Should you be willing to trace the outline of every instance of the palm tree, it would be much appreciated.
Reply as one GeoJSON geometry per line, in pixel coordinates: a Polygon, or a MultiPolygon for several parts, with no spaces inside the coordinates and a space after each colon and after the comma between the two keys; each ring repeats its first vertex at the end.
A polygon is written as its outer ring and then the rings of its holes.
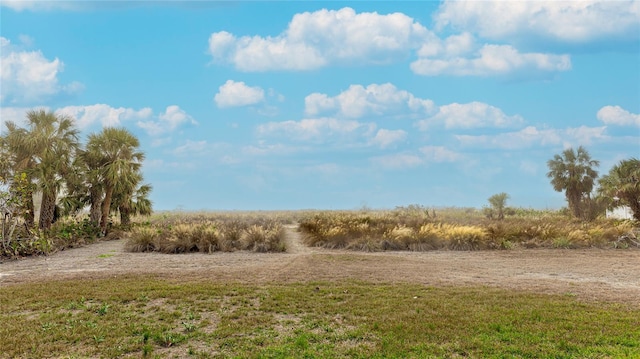
{"type": "Polygon", "coordinates": [[[105,233],[115,188],[117,187],[121,188],[134,187],[144,156],[142,152],[138,151],[139,143],[138,139],[132,134],[124,128],[105,128],[98,134],[90,134],[86,148],[86,156],[92,160],[92,167],[94,163],[98,169],[95,173],[102,183],[104,193],[104,197],[102,201],[100,227],[105,233]]]}
{"type": "Polygon", "coordinates": [[[549,160],[547,164],[550,170],[547,175],[551,180],[554,190],[560,192],[564,191],[568,202],[569,208],[575,217],[581,218],[582,216],[585,199],[589,198],[598,174],[594,167],[599,167],[599,161],[592,160],[587,150],[580,146],[575,152],[572,147],[566,150],[560,155],[556,154],[553,159],[549,160]]]}
{"type": "Polygon", "coordinates": [[[27,118],[29,130],[23,144],[35,159],[36,164],[33,168],[32,174],[42,192],[42,198],[39,225],[40,229],[49,229],[54,219],[57,196],[71,169],[71,164],[78,148],[78,132],[71,117],[61,115],[57,115],[51,111],[39,110],[32,110],[27,112],[27,118]]]}
{"type": "Polygon", "coordinates": [[[149,184],[139,185],[143,178],[139,173],[134,182],[127,183],[133,187],[118,186],[114,193],[112,205],[120,213],[120,223],[124,226],[129,226],[132,215],[150,215],[152,212],[152,203],[148,197],[153,187],[149,184]]]}
{"type": "Polygon", "coordinates": [[[493,211],[497,212],[498,218],[500,220],[504,219],[504,210],[506,206],[506,202],[510,196],[506,193],[502,192],[503,193],[496,194],[488,198],[488,200],[490,204],[493,211]]]}
{"type": "Polygon", "coordinates": [[[617,198],[623,204],[628,205],[631,209],[636,220],[640,221],[640,160],[636,158],[623,160],[611,168],[610,172],[599,180],[599,189],[600,193],[612,199],[617,198]]]}

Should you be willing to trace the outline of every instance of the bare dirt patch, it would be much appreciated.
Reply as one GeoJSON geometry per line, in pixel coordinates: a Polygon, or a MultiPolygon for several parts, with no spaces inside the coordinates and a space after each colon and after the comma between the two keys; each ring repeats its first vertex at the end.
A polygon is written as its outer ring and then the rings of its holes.
{"type": "Polygon", "coordinates": [[[572,295],[583,300],[611,301],[640,306],[640,250],[614,250],[592,249],[569,250],[553,249],[519,249],[503,251],[476,251],[388,252],[366,253],[305,247],[301,242],[299,233],[292,226],[287,228],[287,253],[264,253],[242,252],[206,254],[195,253],[190,254],[130,253],[124,251],[124,240],[106,241],[80,248],[63,251],[47,257],[37,257],[0,263],[0,287],[33,281],[147,275],[179,281],[197,280],[257,283],[266,282],[305,282],[336,281],[348,279],[380,283],[417,283],[426,285],[487,286],[541,293],[572,295]]]}

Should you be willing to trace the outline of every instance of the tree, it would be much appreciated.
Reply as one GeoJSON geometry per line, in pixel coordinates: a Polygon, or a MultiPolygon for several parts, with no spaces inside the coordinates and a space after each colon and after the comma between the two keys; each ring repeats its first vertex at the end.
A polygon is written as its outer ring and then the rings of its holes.
{"type": "Polygon", "coordinates": [[[35,165],[32,170],[32,174],[42,192],[42,198],[39,223],[40,229],[49,229],[53,221],[57,200],[57,196],[71,169],[72,162],[78,148],[78,131],[75,127],[73,120],[69,116],[57,115],[53,111],[38,110],[31,110],[26,113],[29,130],[22,144],[29,153],[34,157],[35,165]]]}
{"type": "Polygon", "coordinates": [[[636,220],[640,221],[640,160],[636,158],[632,158],[621,161],[612,168],[607,175],[603,176],[599,181],[599,192],[611,200],[611,205],[617,205],[622,204],[630,207],[636,220]]]}
{"type": "Polygon", "coordinates": [[[140,173],[135,180],[124,185],[132,185],[132,187],[118,186],[115,191],[113,198],[112,205],[119,212],[121,225],[128,226],[130,223],[132,215],[150,215],[152,212],[152,202],[148,197],[152,189],[152,186],[148,184],[141,185],[143,178],[140,173]]]}
{"type": "Polygon", "coordinates": [[[62,199],[62,204],[65,214],[76,213],[87,206],[90,206],[90,220],[95,226],[99,226],[101,218],[101,207],[104,195],[104,188],[101,175],[103,158],[100,152],[91,152],[82,149],[78,153],[73,165],[73,170],[69,177],[67,188],[68,192],[66,197],[62,199]]]}
{"type": "MultiPolygon", "coordinates": [[[[29,185],[24,188],[24,194],[20,212],[22,213],[26,228],[33,228],[35,219],[35,215],[33,199],[34,188],[31,173],[36,164],[35,159],[31,151],[29,151],[25,144],[28,133],[26,129],[18,127],[13,121],[7,121],[5,124],[7,132],[2,136],[3,166],[3,178],[8,179],[18,176],[24,176],[26,181],[29,185]]],[[[10,186],[16,186],[12,181],[10,186]]]]}
{"type": "Polygon", "coordinates": [[[504,212],[506,205],[507,200],[509,199],[509,195],[503,192],[502,193],[496,194],[488,198],[489,203],[491,207],[490,210],[491,217],[493,217],[493,214],[496,213],[499,220],[504,219],[504,212]]]}
{"type": "Polygon", "coordinates": [[[111,210],[111,204],[116,187],[122,188],[135,187],[135,183],[140,169],[144,154],[138,150],[139,142],[137,138],[127,130],[123,128],[104,128],[99,134],[90,134],[86,148],[87,156],[93,160],[99,169],[97,173],[104,189],[104,197],[102,201],[100,227],[105,233],[109,214],[111,210]]]}
{"type": "Polygon", "coordinates": [[[551,183],[556,191],[560,192],[564,191],[571,213],[578,218],[582,218],[585,204],[590,203],[589,199],[598,173],[594,168],[599,166],[599,161],[592,160],[587,150],[581,146],[575,152],[572,147],[562,152],[562,154],[556,154],[553,159],[547,162],[550,171],[547,173],[547,177],[551,179],[551,183]]]}
{"type": "MultiPolygon", "coordinates": [[[[48,229],[53,222],[57,196],[63,184],[78,146],[78,133],[71,118],[48,111],[42,110],[29,110],[27,114],[27,129],[19,127],[12,122],[6,122],[7,133],[3,138],[4,145],[11,158],[14,176],[23,173],[27,176],[27,182],[35,184],[42,192],[39,226],[42,229],[48,229]]],[[[33,187],[28,185],[25,206],[25,221],[28,227],[32,227],[34,222],[33,187]]]]}

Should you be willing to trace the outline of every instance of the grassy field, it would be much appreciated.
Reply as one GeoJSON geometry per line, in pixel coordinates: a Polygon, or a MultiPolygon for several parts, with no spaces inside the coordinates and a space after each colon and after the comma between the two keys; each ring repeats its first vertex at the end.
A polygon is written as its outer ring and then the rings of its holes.
{"type": "Polygon", "coordinates": [[[174,282],[150,277],[130,277],[105,280],[56,281],[45,283],[28,283],[0,288],[0,357],[55,357],[70,358],[93,357],[148,357],[213,358],[217,357],[268,358],[412,357],[553,358],[640,358],[640,310],[615,304],[580,302],[570,295],[558,296],[528,294],[483,287],[429,287],[406,284],[375,284],[363,282],[336,282],[256,285],[237,283],[174,282]]]}

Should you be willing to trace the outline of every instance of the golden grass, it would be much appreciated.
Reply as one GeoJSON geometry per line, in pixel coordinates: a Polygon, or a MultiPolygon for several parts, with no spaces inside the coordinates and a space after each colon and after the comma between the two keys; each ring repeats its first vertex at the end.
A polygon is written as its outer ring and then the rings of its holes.
{"type": "Polygon", "coordinates": [[[516,247],[533,248],[539,247],[584,248],[592,247],[605,248],[617,248],[620,240],[625,234],[635,238],[633,223],[629,221],[619,221],[603,219],[587,222],[573,219],[558,212],[526,210],[516,211],[514,215],[500,221],[487,219],[478,211],[471,209],[423,210],[400,208],[393,211],[328,211],[312,213],[301,219],[299,228],[307,245],[329,248],[342,248],[371,251],[390,250],[404,250],[419,251],[444,249],[459,250],[508,249],[516,247]]]}
{"type": "Polygon", "coordinates": [[[280,221],[276,219],[261,217],[253,215],[244,217],[240,216],[236,217],[226,214],[221,215],[201,213],[190,216],[180,213],[169,215],[157,216],[148,221],[133,228],[125,247],[128,251],[137,252],[153,251],[165,253],[186,253],[193,252],[210,253],[219,251],[228,252],[239,250],[245,250],[257,252],[282,252],[286,250],[284,239],[284,229],[280,221]]]}

